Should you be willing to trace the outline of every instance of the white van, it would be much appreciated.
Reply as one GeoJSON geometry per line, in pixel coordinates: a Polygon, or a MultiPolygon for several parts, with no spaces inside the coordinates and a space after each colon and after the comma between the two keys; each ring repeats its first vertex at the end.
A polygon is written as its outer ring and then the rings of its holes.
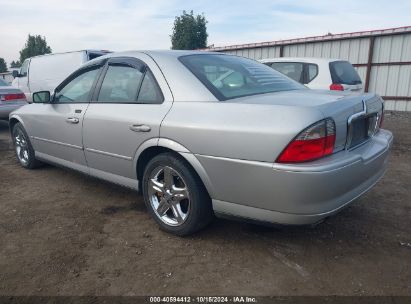
{"type": "Polygon", "coordinates": [[[61,53],[56,53],[37,56],[26,59],[23,63],[19,71],[13,71],[14,80],[13,80],[12,85],[25,93],[28,102],[32,102],[32,93],[39,91],[48,91],[53,92],[56,87],[69,75],[76,70],[80,66],[86,62],[97,57],[107,54],[110,51],[96,50],[80,50],[82,51],[77,51],[61,53]]]}

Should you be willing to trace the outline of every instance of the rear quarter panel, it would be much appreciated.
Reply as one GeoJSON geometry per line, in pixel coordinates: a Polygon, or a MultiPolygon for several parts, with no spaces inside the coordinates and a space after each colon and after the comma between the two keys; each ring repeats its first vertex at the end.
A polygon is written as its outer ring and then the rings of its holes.
{"type": "Polygon", "coordinates": [[[280,105],[248,104],[241,104],[233,102],[210,102],[174,102],[172,109],[163,121],[160,133],[160,138],[168,138],[173,140],[185,147],[192,153],[202,155],[266,162],[273,162],[286,146],[298,133],[311,124],[323,118],[323,114],[319,111],[309,108],[280,105]]]}

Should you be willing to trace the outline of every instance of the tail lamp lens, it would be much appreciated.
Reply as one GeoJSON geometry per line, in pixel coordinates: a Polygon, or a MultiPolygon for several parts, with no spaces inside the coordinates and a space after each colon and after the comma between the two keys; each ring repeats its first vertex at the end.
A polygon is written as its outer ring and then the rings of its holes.
{"type": "Polygon", "coordinates": [[[382,128],[384,120],[384,110],[382,110],[380,117],[379,124],[379,128],[382,128]]]}
{"type": "Polygon", "coordinates": [[[292,141],[288,145],[284,151],[280,155],[277,160],[278,163],[298,163],[310,161],[324,157],[333,153],[336,135],[335,132],[335,122],[330,118],[318,122],[304,130],[292,141]]]}
{"type": "Polygon", "coordinates": [[[334,84],[334,83],[330,85],[330,90],[344,91],[344,87],[340,84],[334,84]]]}
{"type": "Polygon", "coordinates": [[[26,100],[25,94],[23,93],[11,93],[13,94],[8,94],[0,95],[0,100],[3,101],[7,101],[22,100],[26,100]]]}

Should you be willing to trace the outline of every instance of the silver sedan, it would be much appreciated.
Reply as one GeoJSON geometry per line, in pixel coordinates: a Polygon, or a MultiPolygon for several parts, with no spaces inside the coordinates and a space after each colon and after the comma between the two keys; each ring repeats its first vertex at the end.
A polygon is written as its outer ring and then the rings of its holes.
{"type": "Polygon", "coordinates": [[[25,94],[20,90],[11,86],[1,79],[0,80],[0,120],[8,120],[10,113],[15,110],[22,106],[27,104],[25,94]]]}
{"type": "Polygon", "coordinates": [[[375,185],[385,172],[392,139],[392,133],[380,128],[383,118],[383,100],[375,94],[348,95],[342,92],[312,91],[266,66],[250,59],[217,53],[186,51],[143,51],[110,54],[88,62],[59,85],[54,92],[38,92],[33,95],[34,103],[21,108],[10,115],[10,126],[18,160],[24,168],[32,169],[44,162],[65,166],[99,178],[141,191],[148,210],[162,229],[178,235],[185,235],[195,232],[209,223],[214,215],[234,217],[264,222],[284,224],[310,224],[318,222],[340,210],[375,185]]]}

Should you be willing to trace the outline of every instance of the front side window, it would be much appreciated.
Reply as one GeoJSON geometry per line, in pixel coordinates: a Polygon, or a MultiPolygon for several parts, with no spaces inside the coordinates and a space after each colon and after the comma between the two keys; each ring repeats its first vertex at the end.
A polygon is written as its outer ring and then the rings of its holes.
{"type": "Polygon", "coordinates": [[[4,81],[1,79],[0,80],[0,86],[8,86],[8,84],[4,81]]]}
{"type": "Polygon", "coordinates": [[[27,59],[23,62],[23,63],[20,69],[20,76],[22,77],[26,77],[28,72],[29,61],[31,60],[27,59]]]}
{"type": "Polygon", "coordinates": [[[290,78],[301,83],[303,83],[304,79],[303,78],[303,63],[291,62],[276,62],[271,64],[271,67],[276,70],[290,78]]]}
{"type": "Polygon", "coordinates": [[[55,102],[64,103],[86,102],[89,101],[89,96],[95,80],[100,70],[100,67],[93,67],[84,71],[66,84],[66,85],[56,91],[55,98],[55,102]]]}
{"type": "Polygon", "coordinates": [[[223,100],[246,96],[282,91],[304,89],[305,87],[285,77],[280,73],[265,65],[250,59],[235,56],[211,54],[200,54],[194,55],[180,56],[179,60],[206,86],[219,100],[223,100]]]}

